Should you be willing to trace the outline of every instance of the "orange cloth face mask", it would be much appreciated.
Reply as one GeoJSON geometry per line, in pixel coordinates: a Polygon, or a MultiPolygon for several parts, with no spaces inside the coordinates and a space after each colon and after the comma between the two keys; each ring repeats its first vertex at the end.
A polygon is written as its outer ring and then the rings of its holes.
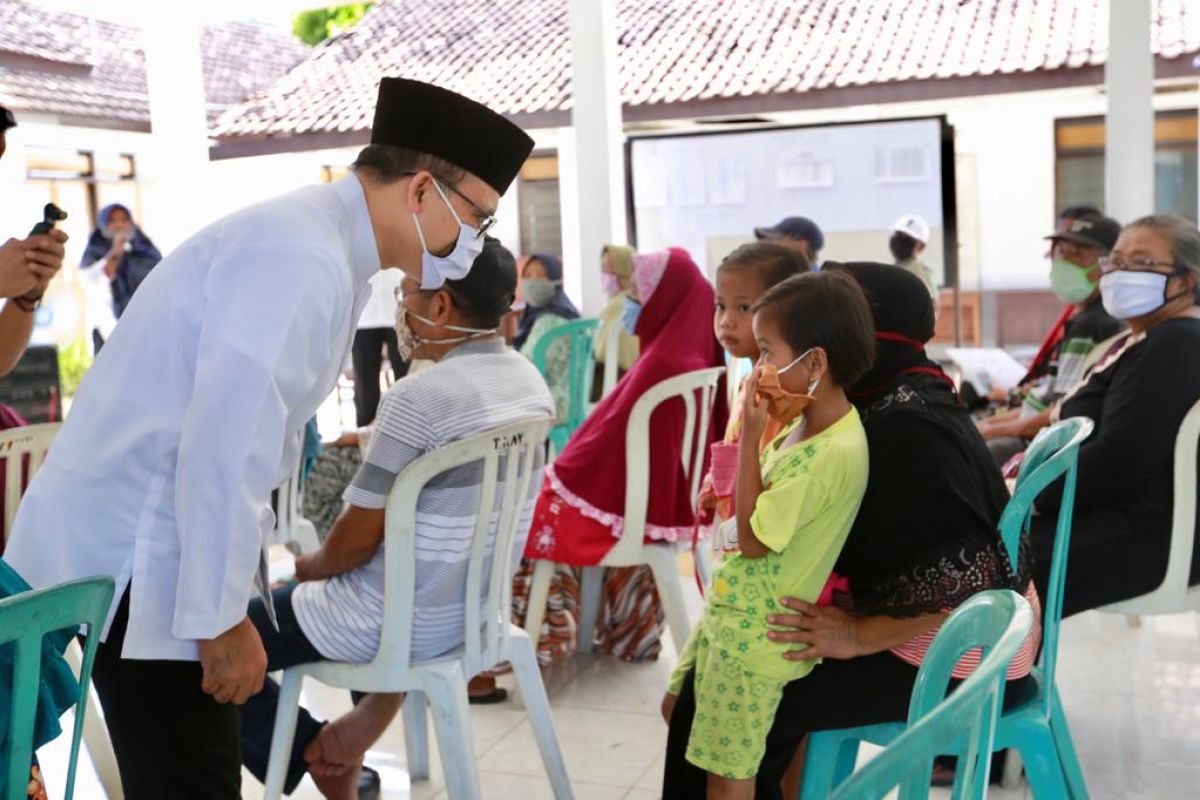
{"type": "Polygon", "coordinates": [[[786,391],[781,385],[780,376],[813,351],[810,348],[781,370],[767,363],[757,366],[757,398],[761,401],[767,403],[767,412],[772,418],[785,425],[793,421],[807,406],[814,398],[814,393],[820,382],[820,378],[815,378],[811,381],[805,394],[798,394],[786,391]]]}

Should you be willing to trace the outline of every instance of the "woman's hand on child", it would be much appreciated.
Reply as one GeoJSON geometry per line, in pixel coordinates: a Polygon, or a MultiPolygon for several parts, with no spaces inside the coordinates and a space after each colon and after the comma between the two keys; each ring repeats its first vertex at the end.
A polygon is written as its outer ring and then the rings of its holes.
{"type": "Polygon", "coordinates": [[[742,441],[753,443],[756,447],[765,430],[768,417],[768,404],[758,397],[758,372],[755,368],[747,379],[743,395],[742,416],[742,441]]]}
{"type": "Polygon", "coordinates": [[[791,597],[784,597],[781,601],[784,606],[794,612],[789,614],[771,614],[766,618],[769,624],[790,630],[769,630],[768,637],[773,641],[785,643],[807,645],[806,649],[790,650],[784,653],[784,658],[793,661],[809,660],[818,658],[849,659],[862,655],[863,651],[858,634],[858,621],[855,616],[833,606],[822,607],[791,597]]]}

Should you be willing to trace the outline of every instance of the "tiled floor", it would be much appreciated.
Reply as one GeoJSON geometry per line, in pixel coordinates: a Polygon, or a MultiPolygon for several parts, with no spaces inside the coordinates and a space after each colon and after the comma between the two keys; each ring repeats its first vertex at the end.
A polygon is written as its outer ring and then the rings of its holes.
{"type": "MultiPolygon", "coordinates": [[[[1167,800],[1200,798],[1200,627],[1194,614],[1145,619],[1142,628],[1129,628],[1123,618],[1092,613],[1064,622],[1060,652],[1059,685],[1093,799],[1101,800],[1133,798],[1167,800]]],[[[546,677],[558,734],[580,800],[651,800],[659,795],[666,729],[658,715],[658,705],[673,655],[669,647],[660,663],[627,665],[602,657],[579,657],[550,671],[546,677]]],[[[552,796],[524,713],[506,705],[472,709],[472,724],[485,798],[534,800],[552,796]]],[[[404,770],[403,733],[397,723],[367,759],[382,773],[386,798],[442,798],[446,796],[435,752],[432,780],[410,786],[404,770]]],[[[335,714],[349,707],[347,697],[309,682],[304,700],[323,714],[335,714]]],[[[76,796],[89,800],[102,796],[88,765],[76,796]]],[[[46,751],[52,774],[64,774],[53,766],[64,758],[62,738],[46,751]]],[[[258,800],[262,788],[248,776],[243,796],[258,800]]],[[[1010,800],[1026,797],[1026,792],[995,789],[990,796],[1010,800]]],[[[294,797],[310,800],[320,796],[308,782],[294,797]]]]}

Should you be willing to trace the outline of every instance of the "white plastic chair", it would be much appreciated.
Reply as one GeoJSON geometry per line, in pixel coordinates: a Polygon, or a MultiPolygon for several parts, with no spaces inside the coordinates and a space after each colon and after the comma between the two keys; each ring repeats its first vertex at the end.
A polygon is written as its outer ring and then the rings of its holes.
{"type": "MultiPolygon", "coordinates": [[[[61,427],[62,423],[45,423],[0,431],[0,459],[5,460],[5,497],[2,539],[7,541],[19,505],[26,488],[44,462],[52,442],[61,427]],[[25,465],[27,455],[27,472],[25,465]]],[[[104,723],[99,711],[100,705],[93,688],[89,684],[89,696],[84,716],[84,742],[103,789],[110,800],[121,800],[124,796],[114,752],[104,723]]],[[[82,664],[82,652],[77,642],[72,641],[64,654],[77,678],[82,664]]]]}
{"type": "Polygon", "coordinates": [[[1200,610],[1200,586],[1189,586],[1189,582],[1196,531],[1197,491],[1197,457],[1200,446],[1200,401],[1187,414],[1181,424],[1176,440],[1174,458],[1174,493],[1171,540],[1167,570],[1162,583],[1154,590],[1141,596],[1110,604],[1097,609],[1103,612],[1125,614],[1135,627],[1140,621],[1137,614],[1166,614],[1200,610]]]}
{"type": "Polygon", "coordinates": [[[303,490],[300,472],[302,465],[276,492],[274,508],[276,522],[273,538],[275,543],[289,546],[295,555],[313,552],[322,546],[314,524],[303,515],[303,490]]]}
{"type": "Polygon", "coordinates": [[[604,337],[605,345],[605,358],[601,398],[605,397],[611,392],[618,382],[619,366],[620,340],[623,329],[620,320],[612,320],[600,329],[598,337],[604,337]]]}
{"type": "Polygon", "coordinates": [[[375,660],[366,664],[315,662],[284,671],[265,790],[265,800],[279,800],[294,736],[302,682],[308,675],[330,686],[369,692],[407,692],[403,713],[409,773],[413,780],[427,779],[429,773],[426,700],[434,707],[434,725],[450,799],[475,800],[480,797],[480,782],[472,743],[467,692],[467,679],[507,661],[512,664],[556,799],[567,800],[574,797],[554,729],[532,642],[524,631],[509,622],[518,530],[538,458],[553,421],[543,418],[503,427],[448,445],[413,462],[399,475],[388,498],[385,517],[385,604],[380,647],[375,660]],[[449,654],[427,662],[410,663],[414,591],[416,507],[419,494],[430,480],[454,467],[483,462],[483,482],[465,593],[466,598],[487,596],[485,605],[466,602],[463,646],[449,654]]]}
{"type": "MultiPolygon", "coordinates": [[[[682,651],[691,632],[676,559],[677,547],[669,543],[646,544],[644,540],[650,483],[649,427],[651,415],[663,403],[678,399],[684,401],[686,413],[681,461],[692,507],[696,505],[708,443],[707,435],[720,379],[727,373],[724,367],[718,367],[686,373],[661,382],[646,392],[634,405],[626,432],[626,479],[624,523],[621,537],[598,566],[583,569],[578,647],[581,652],[590,652],[594,627],[601,600],[603,568],[648,565],[652,571],[671,634],[678,650],[682,651]]],[[[534,567],[525,630],[535,642],[540,633],[555,563],[539,559],[534,567]]],[[[704,566],[699,564],[695,567],[705,573],[704,566]]]]}

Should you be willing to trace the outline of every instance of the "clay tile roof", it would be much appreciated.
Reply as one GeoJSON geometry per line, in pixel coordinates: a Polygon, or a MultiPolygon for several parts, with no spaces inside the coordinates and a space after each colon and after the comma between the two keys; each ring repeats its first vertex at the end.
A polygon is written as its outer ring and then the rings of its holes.
{"type": "MultiPolygon", "coordinates": [[[[693,102],[775,96],[940,79],[983,78],[1100,66],[1107,55],[1107,0],[653,0],[620,0],[618,23],[621,93],[626,112],[693,102]]],[[[220,139],[251,139],[302,134],[362,132],[369,128],[379,78],[395,75],[434,82],[484,102],[497,111],[527,121],[539,115],[563,116],[572,106],[568,0],[385,0],[373,8],[355,28],[315,49],[308,58],[264,92],[220,118],[213,133],[220,139]]],[[[1155,0],[1152,46],[1160,58],[1174,59],[1200,52],[1200,4],[1192,0],[1155,0]]]]}
{"type": "MultiPolygon", "coordinates": [[[[123,124],[145,127],[150,120],[141,32],[135,28],[73,14],[47,10],[21,0],[0,0],[0,104],[13,110],[49,114],[80,121],[96,120],[98,124],[123,124]]],[[[286,33],[260,23],[234,22],[204,28],[201,42],[209,121],[270,85],[309,54],[309,48],[286,33]]]]}

